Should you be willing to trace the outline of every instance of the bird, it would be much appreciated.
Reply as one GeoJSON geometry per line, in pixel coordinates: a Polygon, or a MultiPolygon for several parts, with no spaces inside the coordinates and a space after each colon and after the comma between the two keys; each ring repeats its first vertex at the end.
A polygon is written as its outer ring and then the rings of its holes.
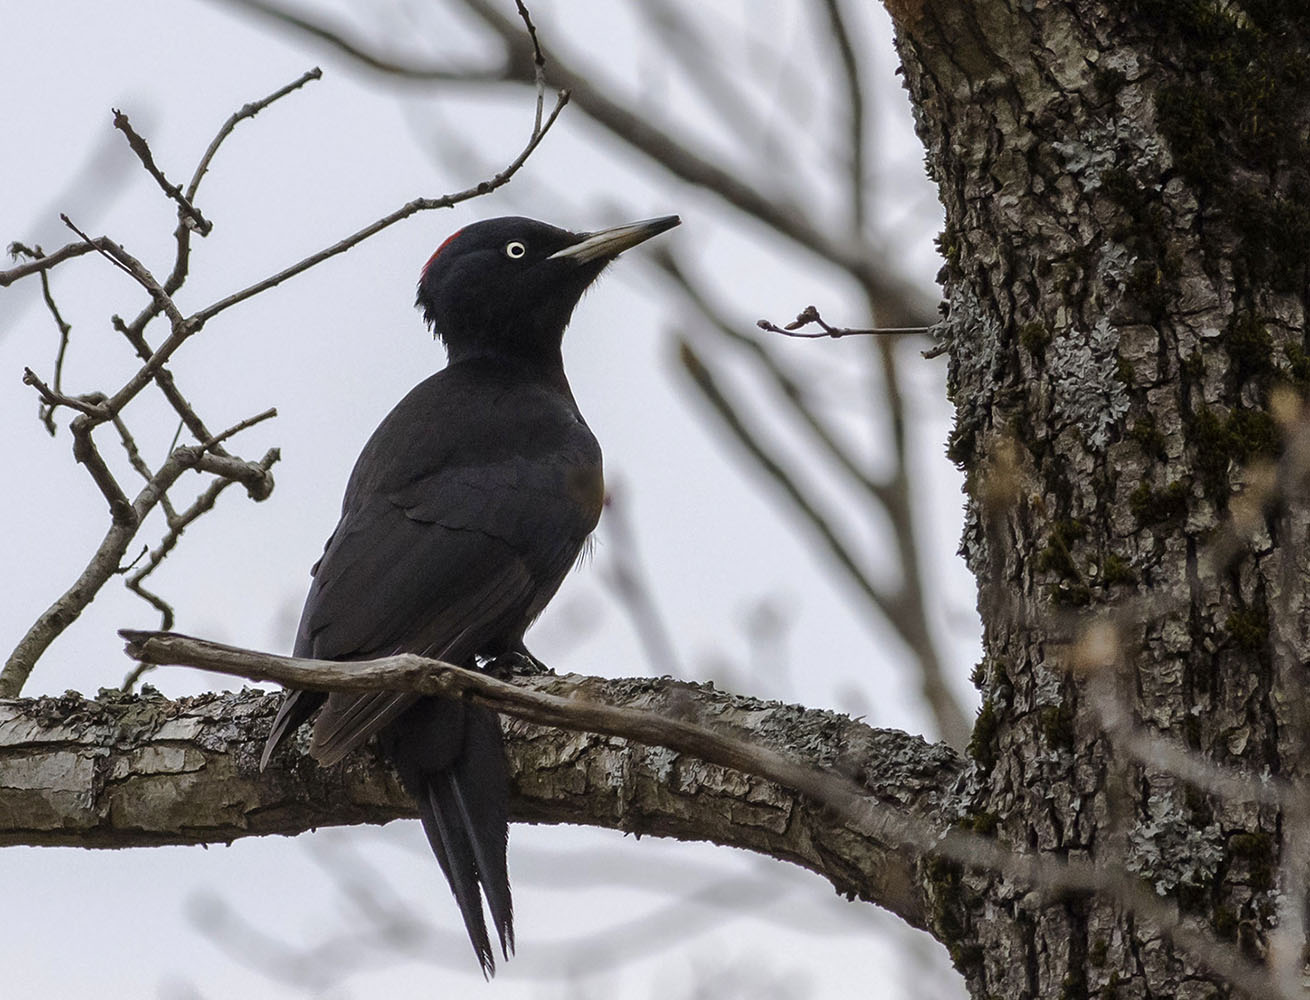
{"type": "MultiPolygon", "coordinates": [[[[297,657],[355,662],[408,651],[474,669],[508,656],[535,663],[523,635],[555,594],[597,523],[605,500],[601,448],[578,409],[562,364],[562,338],[578,301],[612,260],[625,251],[681,223],[673,215],[590,232],[575,232],[523,217],[494,218],[467,225],[442,242],[422,269],[415,304],[446,351],[448,364],[413,388],[380,423],[364,447],[348,480],[339,521],[314,568],[293,647],[297,657]]],[[[505,961],[514,950],[513,909],[507,867],[509,783],[499,719],[494,712],[468,702],[395,691],[352,693],[287,690],[263,749],[261,771],[286,736],[314,717],[309,753],[322,766],[331,766],[374,736],[416,805],[425,834],[452,891],[484,977],[495,975],[495,957],[484,914],[484,902],[505,961]]]]}

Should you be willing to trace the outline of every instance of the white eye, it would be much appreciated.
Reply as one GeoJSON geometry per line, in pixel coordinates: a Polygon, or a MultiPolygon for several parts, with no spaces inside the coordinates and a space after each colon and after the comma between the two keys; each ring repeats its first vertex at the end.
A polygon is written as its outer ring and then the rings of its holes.
{"type": "Polygon", "coordinates": [[[507,256],[512,259],[518,259],[523,257],[526,253],[526,248],[525,244],[519,241],[511,241],[505,245],[504,251],[507,256]]]}

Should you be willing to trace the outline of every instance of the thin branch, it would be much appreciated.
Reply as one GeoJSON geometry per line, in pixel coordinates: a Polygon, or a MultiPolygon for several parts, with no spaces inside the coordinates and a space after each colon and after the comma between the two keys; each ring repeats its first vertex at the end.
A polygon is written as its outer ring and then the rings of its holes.
{"type": "Polygon", "coordinates": [[[714,330],[734,344],[749,351],[763,368],[794,416],[811,432],[829,457],[865,491],[879,501],[884,499],[885,485],[873,479],[838,441],[830,429],[807,403],[804,390],[758,338],[742,333],[727,319],[681,267],[666,246],[660,245],[648,255],[679,287],[692,305],[700,312],[714,330]]]}
{"type": "Polygon", "coordinates": [[[193,202],[200,184],[220,146],[240,122],[252,118],[276,101],[303,87],[310,82],[322,79],[322,70],[315,66],[290,83],[276,90],[262,99],[245,104],[228,118],[220,128],[202,156],[186,189],[185,196],[188,203],[193,202]]]}
{"type": "MultiPolygon", "coordinates": [[[[220,127],[196,166],[184,196],[188,203],[194,204],[199,186],[220,146],[240,122],[252,118],[269,105],[322,76],[321,70],[315,67],[288,84],[259,100],[245,104],[230,116],[220,127]]],[[[183,216],[179,215],[179,221],[174,233],[176,247],[173,269],[164,283],[164,288],[170,295],[182,288],[189,271],[192,227],[183,216]]],[[[152,315],[143,313],[144,318],[132,327],[138,335],[144,330],[144,325],[152,315]]],[[[204,436],[193,429],[198,438],[204,436]]]]}
{"type": "MultiPolygon", "coordinates": [[[[225,477],[214,479],[181,513],[173,511],[166,495],[161,498],[161,506],[165,506],[168,528],[161,540],[147,555],[145,565],[127,577],[124,586],[155,608],[161,615],[161,629],[170,630],[175,620],[174,609],[162,596],[144,587],[144,580],[153,573],[176,546],[187,527],[213,508],[221,494],[239,479],[225,477]]],[[[138,678],[150,667],[140,664],[123,679],[122,690],[131,690],[138,678]]],[[[266,475],[280,458],[280,453],[275,449],[269,451],[257,465],[266,475]]],[[[234,427],[229,433],[234,433],[276,413],[269,411],[234,427]]],[[[255,499],[265,498],[269,493],[264,492],[255,499]]],[[[271,479],[267,488],[271,490],[271,479]]]]}
{"type": "MultiPolygon", "coordinates": [[[[69,244],[49,254],[44,254],[8,270],[0,271],[0,287],[7,287],[16,281],[33,274],[45,272],[66,260],[100,250],[108,237],[99,237],[89,241],[85,237],[80,242],[69,244]]],[[[32,255],[31,251],[21,243],[10,243],[9,252],[14,258],[21,254],[32,255]]]]}
{"type": "MultiPolygon", "coordinates": [[[[53,297],[47,271],[38,271],[44,301],[59,331],[59,340],[54,369],[52,389],[46,389],[30,370],[25,368],[24,380],[27,384],[37,386],[39,392],[43,390],[43,402],[39,410],[39,418],[52,438],[56,432],[54,413],[58,406],[63,405],[62,380],[63,367],[72,327],[64,320],[53,297]]],[[[12,257],[24,256],[38,261],[45,256],[40,246],[30,247],[15,241],[9,248],[12,257]]]]}
{"type": "MultiPolygon", "coordinates": [[[[133,436],[120,414],[115,414],[111,422],[119,434],[121,444],[131,467],[147,482],[151,480],[154,474],[141,455],[133,436]]],[[[161,505],[165,505],[165,511],[168,516],[172,516],[170,505],[166,494],[161,500],[161,505]]]]}
{"type": "MultiPolygon", "coordinates": [[[[180,514],[176,512],[166,492],[159,494],[159,504],[164,511],[168,528],[163,538],[148,554],[146,565],[127,576],[125,587],[150,604],[161,615],[161,628],[170,630],[175,620],[174,609],[162,596],[146,588],[143,582],[174,549],[186,527],[213,508],[220,494],[234,482],[245,481],[250,496],[257,501],[266,498],[272,490],[272,480],[267,474],[281,454],[275,449],[267,453],[253,470],[247,462],[217,470],[219,476],[180,514]]],[[[216,452],[221,460],[230,458],[219,446],[221,442],[246,429],[277,415],[276,409],[270,409],[239,422],[218,435],[207,435],[198,447],[200,452],[216,452]]],[[[119,415],[115,413],[113,420],[131,465],[150,484],[155,475],[141,457],[133,437],[119,415]]],[[[122,689],[130,692],[143,674],[152,668],[139,663],[123,680],[122,689]]],[[[177,450],[175,440],[169,452],[177,450]]]]}
{"type": "Polygon", "coordinates": [[[569,92],[563,91],[558,94],[555,106],[539,131],[535,130],[522,150],[506,168],[492,177],[464,190],[432,199],[418,198],[346,238],[269,277],[230,295],[193,314],[188,321],[198,327],[228,308],[281,283],[336,255],[346,252],[361,242],[396,223],[421,211],[450,207],[489,193],[509,182],[548,133],[569,101],[569,92]]]}
{"type": "Polygon", "coordinates": [[[756,324],[760,329],[792,337],[808,339],[829,338],[835,339],[847,336],[868,336],[922,334],[929,332],[933,327],[927,326],[893,327],[881,328],[851,328],[833,327],[824,321],[815,306],[810,305],[800,312],[794,320],[784,326],[779,326],[765,319],[758,320],[756,324]],[[821,328],[820,332],[800,332],[802,328],[811,324],[816,324],[821,328]]]}
{"type": "Polygon", "coordinates": [[[252,12],[322,42],[364,66],[385,74],[422,82],[467,83],[505,82],[507,78],[505,69],[448,68],[440,66],[405,64],[373,52],[348,37],[347,30],[315,12],[312,18],[308,13],[300,13],[287,6],[265,3],[260,0],[225,0],[228,6],[252,12]]]}
{"type": "Polygon", "coordinates": [[[134,130],[127,115],[117,109],[113,109],[113,126],[123,132],[131,149],[137,156],[146,170],[156,181],[164,193],[179,206],[179,213],[190,221],[193,228],[204,237],[212,231],[212,223],[206,219],[183,193],[180,187],[169,182],[155,162],[146,140],[134,130]]]}
{"type": "Polygon", "coordinates": [[[638,556],[635,532],[629,517],[623,490],[611,486],[606,501],[602,527],[611,544],[607,547],[609,556],[603,571],[617,599],[626,612],[635,629],[651,671],[655,676],[678,676],[682,674],[671,632],[660,613],[646,580],[638,556]]]}
{"type": "Polygon", "coordinates": [[[865,92],[856,51],[842,12],[840,0],[824,0],[830,30],[840,57],[846,85],[847,110],[850,130],[849,145],[850,166],[849,171],[849,190],[852,224],[857,232],[863,232],[867,222],[867,200],[865,159],[866,150],[863,96],[865,92]]]}
{"type": "Polygon", "coordinates": [[[201,442],[200,447],[206,451],[215,451],[218,444],[247,429],[267,420],[274,418],[278,415],[277,408],[269,408],[260,413],[240,421],[226,430],[201,442]]]}
{"type": "Polygon", "coordinates": [[[64,214],[60,214],[61,221],[112,263],[131,277],[148,293],[173,324],[175,331],[184,326],[186,322],[171,297],[148,270],[119,244],[106,238],[94,242],[64,214]]]}
{"type": "Polygon", "coordinates": [[[94,397],[90,399],[68,396],[47,384],[29,368],[24,368],[23,383],[36,389],[43,402],[45,409],[51,414],[56,407],[64,406],[93,417],[101,417],[105,411],[102,397],[94,397]]]}
{"type": "Polygon", "coordinates": [[[73,454],[76,461],[85,466],[108,503],[112,520],[116,526],[135,529],[136,524],[133,507],[97,449],[92,436],[94,429],[104,421],[107,402],[91,413],[82,413],[71,421],[70,428],[73,439],[73,454]]]}
{"type": "MultiPolygon", "coordinates": [[[[171,371],[162,364],[157,364],[150,376],[196,441],[207,441],[212,435],[203,421],[195,412],[193,407],[177,387],[171,371]]],[[[154,355],[137,322],[129,326],[119,316],[113,316],[112,321],[113,328],[124,335],[142,361],[150,362],[154,355]]],[[[223,453],[220,446],[213,449],[218,453],[223,453]]]]}
{"type": "Polygon", "coordinates": [[[536,105],[533,134],[541,132],[546,85],[545,78],[545,60],[530,12],[522,0],[515,0],[517,10],[525,26],[532,44],[536,93],[536,105]]]}

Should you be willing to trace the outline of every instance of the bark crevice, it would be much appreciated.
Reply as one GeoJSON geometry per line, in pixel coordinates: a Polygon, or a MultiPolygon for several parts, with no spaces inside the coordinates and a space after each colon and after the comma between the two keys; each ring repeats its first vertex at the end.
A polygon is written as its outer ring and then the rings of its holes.
{"type": "MultiPolygon", "coordinates": [[[[0,701],[0,844],[114,847],[222,843],[249,836],[297,834],[320,826],[386,822],[415,815],[395,776],[371,746],[324,770],[308,757],[303,733],[260,774],[258,760],[279,697],[250,690],[170,700],[149,689],[139,696],[106,691],[93,701],[77,695],[0,701]]],[[[912,855],[858,832],[826,810],[775,783],[660,747],[506,718],[507,750],[513,782],[512,819],[517,822],[586,824],[643,834],[712,841],[799,864],[827,878],[839,893],[883,905],[916,926],[925,925],[912,855]]],[[[899,732],[874,729],[835,713],[752,699],[673,681],[565,676],[534,679],[534,687],[646,710],[689,712],[812,767],[837,771],[856,780],[873,798],[935,824],[963,766],[952,750],[899,732]]]]}

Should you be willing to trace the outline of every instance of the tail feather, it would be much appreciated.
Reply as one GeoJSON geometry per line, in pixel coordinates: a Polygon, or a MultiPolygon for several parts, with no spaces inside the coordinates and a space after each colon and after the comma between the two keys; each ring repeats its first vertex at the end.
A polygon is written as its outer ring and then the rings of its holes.
{"type": "Polygon", "coordinates": [[[503,736],[498,717],[490,711],[472,708],[466,721],[465,750],[449,774],[451,787],[465,828],[469,831],[482,886],[505,960],[514,950],[513,911],[507,865],[508,819],[508,772],[504,755],[503,736]]]}
{"type": "Polygon", "coordinates": [[[320,692],[288,690],[277,712],[269,735],[266,740],[260,759],[260,772],[264,771],[273,753],[285,737],[295,730],[312,716],[323,703],[327,696],[320,692]]]}
{"type": "Polygon", "coordinates": [[[445,875],[458,905],[480,965],[486,978],[495,974],[495,961],[484,918],[475,850],[467,828],[455,819],[458,811],[452,795],[453,779],[448,780],[448,774],[433,775],[426,796],[419,800],[420,816],[430,844],[445,875]]]}
{"type": "Polygon", "coordinates": [[[484,975],[494,975],[495,963],[482,906],[484,896],[505,958],[514,950],[512,903],[506,860],[508,829],[508,778],[499,719],[493,712],[457,701],[425,698],[380,733],[380,742],[418,806],[427,838],[453,892],[484,975]]]}

